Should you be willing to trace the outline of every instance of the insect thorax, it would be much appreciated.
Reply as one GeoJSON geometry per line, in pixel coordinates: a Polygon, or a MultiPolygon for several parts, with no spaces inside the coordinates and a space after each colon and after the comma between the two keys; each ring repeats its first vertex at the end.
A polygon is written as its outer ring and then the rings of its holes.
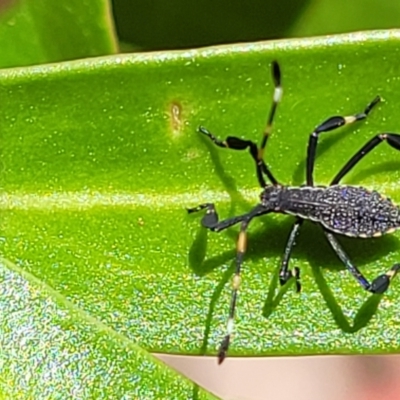
{"type": "Polygon", "coordinates": [[[267,187],[261,195],[263,205],[270,207],[275,211],[294,215],[320,223],[330,230],[347,236],[366,237],[378,236],[392,231],[400,227],[400,209],[389,199],[374,191],[369,191],[362,187],[336,185],[328,187],[312,187],[308,186],[298,187],[267,187]]]}

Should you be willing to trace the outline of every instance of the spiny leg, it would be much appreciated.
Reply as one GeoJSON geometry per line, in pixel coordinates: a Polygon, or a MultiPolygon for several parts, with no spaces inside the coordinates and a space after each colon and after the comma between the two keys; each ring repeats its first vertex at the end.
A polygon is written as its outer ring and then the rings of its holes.
{"type": "Polygon", "coordinates": [[[256,144],[250,140],[246,140],[235,137],[229,136],[223,141],[217,138],[209,131],[205,127],[199,127],[199,131],[210,138],[217,146],[222,147],[228,148],[236,150],[243,150],[249,147],[249,151],[256,164],[256,168],[257,178],[259,183],[261,187],[265,187],[266,183],[263,174],[264,172],[273,184],[277,184],[277,181],[268,168],[263,160],[259,161],[258,158],[258,149],[256,144]]]}
{"type": "Polygon", "coordinates": [[[385,141],[392,147],[400,151],[400,135],[395,133],[381,133],[372,138],[349,160],[334,178],[331,183],[331,185],[338,184],[343,177],[365,156],[369,153],[379,144],[385,141]]]}
{"type": "Polygon", "coordinates": [[[265,163],[263,159],[264,152],[268,138],[272,130],[272,126],[275,113],[282,96],[281,77],[280,69],[277,62],[273,60],[272,67],[272,75],[275,87],[272,106],[270,112],[264,132],[260,147],[259,149],[253,141],[241,139],[233,136],[228,136],[224,141],[217,138],[209,131],[203,127],[199,127],[199,131],[210,138],[217,146],[238,150],[242,150],[249,149],[249,151],[256,164],[257,177],[261,187],[265,187],[266,183],[263,174],[266,175],[272,184],[277,185],[278,182],[265,163]]]}
{"type": "Polygon", "coordinates": [[[221,364],[224,360],[228,351],[231,340],[231,338],[234,328],[234,321],[236,309],[238,293],[241,277],[240,279],[241,268],[243,260],[247,245],[247,234],[246,230],[252,218],[253,218],[258,214],[249,213],[248,218],[242,221],[239,235],[237,245],[236,266],[234,276],[232,282],[232,291],[229,311],[229,315],[227,323],[226,334],[221,343],[218,352],[218,364],[221,364]]]}
{"type": "Polygon", "coordinates": [[[267,141],[272,131],[272,127],[274,118],[278,105],[282,98],[283,90],[281,84],[281,73],[279,65],[276,61],[272,61],[272,76],[274,83],[275,88],[274,90],[273,101],[268,118],[266,126],[264,130],[263,136],[260,148],[258,152],[258,160],[263,160],[264,153],[267,141]]]}
{"type": "Polygon", "coordinates": [[[304,220],[298,217],[296,221],[293,225],[286,244],[283,258],[281,262],[279,274],[280,284],[283,285],[287,282],[294,276],[296,279],[296,288],[297,292],[301,292],[300,275],[300,271],[298,267],[294,267],[293,271],[289,270],[289,262],[292,250],[295,244],[295,240],[298,234],[304,220]]]}
{"type": "Polygon", "coordinates": [[[348,256],[343,249],[339,243],[334,235],[330,232],[324,230],[325,235],[333,249],[345,266],[362,287],[371,293],[382,294],[388,289],[390,282],[395,276],[400,269],[400,264],[396,264],[388,271],[384,274],[378,276],[370,283],[350,260],[348,256]]]}
{"type": "Polygon", "coordinates": [[[330,131],[345,125],[360,121],[366,118],[374,106],[380,101],[380,97],[378,96],[365,108],[364,112],[350,116],[334,116],[329,118],[321,124],[315,128],[314,132],[310,135],[309,140],[307,151],[307,160],[306,173],[307,185],[313,186],[313,173],[315,161],[316,154],[316,150],[319,136],[321,133],[330,131]]]}

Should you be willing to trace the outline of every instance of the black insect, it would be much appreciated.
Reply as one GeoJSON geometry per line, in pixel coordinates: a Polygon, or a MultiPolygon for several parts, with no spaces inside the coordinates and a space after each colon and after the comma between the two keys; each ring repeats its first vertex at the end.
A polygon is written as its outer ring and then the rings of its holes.
{"type": "Polygon", "coordinates": [[[340,180],[365,156],[383,141],[400,151],[400,135],[395,133],[381,133],[369,140],[344,166],[334,178],[329,186],[314,186],[313,173],[318,139],[320,134],[366,118],[372,109],[380,100],[379,95],[360,113],[350,116],[334,116],[317,126],[309,137],[307,152],[306,175],[306,184],[299,187],[284,186],[278,182],[264,161],[263,156],[267,141],[270,135],[275,112],[282,96],[280,65],[274,61],[272,65],[272,75],[275,87],[272,105],[260,147],[251,141],[229,136],[222,142],[205,128],[200,126],[199,131],[211,139],[217,146],[238,150],[248,149],[255,162],[258,181],[263,190],[260,196],[260,203],[248,213],[221,221],[220,222],[214,204],[209,202],[187,210],[191,213],[205,209],[206,213],[202,220],[202,225],[210,230],[219,232],[237,223],[241,223],[237,246],[236,267],[233,279],[233,286],[226,335],[221,343],[218,354],[218,363],[222,363],[227,354],[234,325],[234,320],[238,291],[240,284],[240,273],[246,248],[247,238],[246,231],[251,220],[256,217],[273,212],[294,215],[296,219],[289,235],[280,267],[279,278],[282,286],[292,277],[296,279],[296,288],[300,291],[300,273],[299,268],[289,269],[289,261],[294,242],[304,220],[310,220],[322,226],[325,235],[333,249],[345,266],[363,288],[372,293],[384,293],[388,288],[391,280],[400,269],[400,264],[396,264],[387,272],[377,277],[370,283],[351,261],[337,240],[335,234],[364,238],[377,237],[400,228],[400,208],[376,191],[370,191],[362,187],[339,184],[340,180]],[[265,177],[272,183],[266,184],[265,177]]]}

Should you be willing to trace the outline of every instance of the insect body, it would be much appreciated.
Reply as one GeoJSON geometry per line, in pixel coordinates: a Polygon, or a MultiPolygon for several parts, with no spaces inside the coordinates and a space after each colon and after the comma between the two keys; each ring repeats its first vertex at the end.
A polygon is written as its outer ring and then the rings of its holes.
{"type": "Polygon", "coordinates": [[[270,186],[265,189],[261,196],[261,204],[274,207],[274,211],[297,216],[306,219],[322,224],[325,228],[333,232],[347,236],[364,238],[381,236],[382,234],[391,232],[400,227],[400,210],[388,199],[383,197],[376,191],[371,192],[362,187],[334,185],[327,187],[320,186],[316,187],[305,186],[301,187],[292,187],[270,186]]]}
{"type": "Polygon", "coordinates": [[[372,293],[383,293],[387,290],[392,279],[400,269],[400,264],[394,264],[391,269],[369,282],[351,261],[336,238],[336,234],[362,238],[377,237],[400,228],[400,208],[376,191],[370,191],[360,186],[340,185],[340,181],[356,164],[379,144],[385,141],[393,148],[400,150],[400,135],[395,133],[381,133],[369,140],[343,167],[333,179],[330,186],[314,186],[313,172],[319,135],[346,125],[365,119],[381,98],[377,97],[360,113],[349,116],[332,116],[316,127],[309,137],[306,168],[306,184],[299,187],[284,186],[278,182],[263,159],[264,151],[271,132],[274,116],[282,95],[280,67],[277,62],[272,62],[272,75],[275,86],[272,105],[265,130],[259,147],[252,141],[230,136],[223,141],[217,138],[203,126],[198,130],[220,147],[242,150],[248,149],[255,163],[258,181],[263,191],[260,196],[260,203],[247,213],[221,221],[220,222],[214,204],[209,202],[187,210],[191,213],[205,209],[206,213],[202,219],[202,225],[206,228],[218,232],[240,222],[240,231],[237,243],[236,265],[226,334],[221,343],[218,354],[218,362],[222,363],[227,353],[234,327],[234,319],[240,282],[240,275],[247,242],[247,228],[253,218],[273,212],[294,215],[296,219],[289,234],[280,267],[279,277],[281,286],[294,276],[296,280],[297,291],[301,291],[299,268],[289,269],[290,256],[297,236],[304,220],[310,220],[322,226],[325,235],[331,246],[345,266],[362,287],[372,293]],[[265,183],[267,178],[271,184],[265,183]]]}

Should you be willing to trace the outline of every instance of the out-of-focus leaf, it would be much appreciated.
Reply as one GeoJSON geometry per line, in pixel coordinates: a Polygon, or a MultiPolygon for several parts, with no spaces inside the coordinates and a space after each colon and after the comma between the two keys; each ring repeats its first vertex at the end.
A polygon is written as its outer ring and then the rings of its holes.
{"type": "Polygon", "coordinates": [[[12,0],[0,5],[0,68],[38,64],[95,56],[105,55],[114,53],[116,49],[116,43],[108,0],[74,0],[62,1],[44,0],[40,1],[18,0],[12,0]]]}
{"type": "Polygon", "coordinates": [[[308,3],[308,6],[293,25],[287,32],[290,36],[306,36],[323,35],[347,32],[376,29],[385,29],[400,27],[400,2],[389,0],[384,0],[377,2],[373,0],[355,0],[351,1],[341,0],[313,0],[308,3]]]}

